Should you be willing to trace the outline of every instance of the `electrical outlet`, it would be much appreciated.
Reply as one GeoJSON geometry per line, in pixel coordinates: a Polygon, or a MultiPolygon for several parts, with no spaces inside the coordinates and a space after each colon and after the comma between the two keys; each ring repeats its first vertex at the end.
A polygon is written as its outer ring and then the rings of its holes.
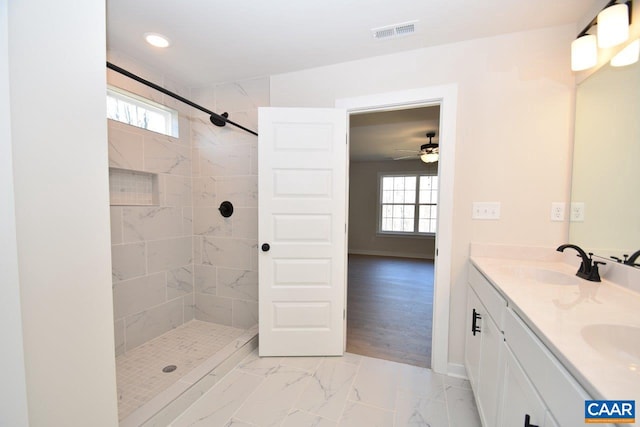
{"type": "Polygon", "coordinates": [[[473,204],[472,219],[493,220],[500,219],[500,209],[501,205],[500,202],[474,202],[473,204]]]}
{"type": "Polygon", "coordinates": [[[563,202],[553,202],[551,205],[551,221],[564,221],[565,215],[565,203],[563,202]]]}
{"type": "Polygon", "coordinates": [[[585,213],[585,204],[582,202],[573,202],[571,203],[570,220],[572,222],[582,222],[584,221],[585,213]]]}

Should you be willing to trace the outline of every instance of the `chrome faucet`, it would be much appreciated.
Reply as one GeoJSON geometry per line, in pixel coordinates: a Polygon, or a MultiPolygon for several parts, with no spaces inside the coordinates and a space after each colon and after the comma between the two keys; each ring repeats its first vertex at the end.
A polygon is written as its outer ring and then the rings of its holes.
{"type": "Polygon", "coordinates": [[[601,280],[598,269],[598,265],[603,265],[607,263],[597,261],[593,262],[592,257],[593,253],[589,253],[589,255],[577,245],[568,244],[564,244],[559,246],[556,250],[562,252],[568,248],[573,249],[577,251],[582,260],[579,270],[576,274],[577,276],[589,281],[600,282],[601,280]]]}

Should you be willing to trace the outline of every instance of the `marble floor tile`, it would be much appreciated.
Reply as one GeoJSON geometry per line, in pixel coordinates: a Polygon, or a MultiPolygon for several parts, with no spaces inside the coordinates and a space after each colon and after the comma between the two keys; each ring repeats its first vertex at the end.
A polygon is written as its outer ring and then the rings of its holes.
{"type": "Polygon", "coordinates": [[[385,409],[393,409],[395,405],[396,393],[400,373],[404,365],[398,363],[367,357],[363,357],[359,367],[358,372],[349,396],[349,400],[366,404],[385,409]]]}
{"type": "Polygon", "coordinates": [[[276,370],[269,373],[264,380],[246,400],[235,415],[238,419],[262,426],[278,426],[288,414],[295,400],[307,386],[310,376],[309,372],[280,365],[276,370]]]}
{"type": "Polygon", "coordinates": [[[445,385],[444,381],[446,376],[435,373],[429,369],[422,368],[411,365],[402,365],[398,379],[398,391],[405,392],[431,400],[431,399],[445,402],[445,385]]]}
{"type": "Polygon", "coordinates": [[[239,371],[233,371],[226,376],[192,405],[189,411],[182,415],[172,423],[172,427],[203,426],[215,426],[224,425],[247,398],[263,380],[263,378],[250,374],[239,371]]]}
{"type": "Polygon", "coordinates": [[[355,365],[359,365],[362,359],[362,356],[351,353],[345,352],[343,356],[338,357],[334,357],[331,359],[335,359],[340,361],[344,363],[347,363],[355,365]]]}
{"type": "Polygon", "coordinates": [[[425,427],[448,426],[449,422],[446,402],[442,400],[437,400],[413,395],[402,392],[399,392],[396,406],[395,419],[395,427],[425,427]]]}
{"type": "Polygon", "coordinates": [[[311,427],[335,427],[338,425],[334,422],[313,414],[299,410],[292,410],[287,416],[281,425],[283,427],[300,427],[304,426],[311,427]]]}
{"type": "Polygon", "coordinates": [[[280,365],[281,358],[277,357],[264,357],[260,358],[256,352],[253,352],[238,365],[238,369],[256,375],[267,376],[276,371],[280,365]]]}
{"type": "Polygon", "coordinates": [[[308,371],[314,373],[324,358],[320,357],[286,357],[281,359],[280,359],[279,363],[284,366],[294,367],[308,371]]]}
{"type": "Polygon", "coordinates": [[[378,408],[355,402],[348,402],[345,407],[344,412],[338,425],[341,427],[393,427],[394,419],[394,412],[392,411],[378,408]]]}
{"type": "Polygon", "coordinates": [[[331,359],[326,359],[314,374],[309,382],[309,385],[297,402],[296,407],[314,414],[336,421],[340,418],[352,384],[355,378],[358,366],[344,363],[331,359]]]}
{"type": "Polygon", "coordinates": [[[444,382],[446,386],[450,386],[460,388],[464,388],[468,390],[471,390],[471,386],[470,382],[466,379],[460,378],[455,377],[443,376],[444,382]]]}
{"type": "Polygon", "coordinates": [[[481,423],[479,419],[478,412],[472,390],[464,388],[453,387],[449,386],[446,390],[447,405],[449,414],[450,423],[450,427],[481,427],[481,423]]]}
{"type": "Polygon", "coordinates": [[[261,427],[269,426],[292,427],[453,427],[479,427],[480,423],[472,391],[466,387],[468,382],[436,374],[428,369],[382,360],[348,354],[343,357],[309,358],[260,358],[255,350],[237,365],[220,383],[188,409],[173,423],[172,427],[196,426],[261,427]],[[234,388],[235,382],[243,382],[234,388]]]}
{"type": "MultiPolygon", "coordinates": [[[[225,425],[224,423],[224,427],[258,427],[254,424],[252,424],[236,419],[230,419],[225,425]]],[[[213,427],[213,425],[210,426],[213,427]]]]}

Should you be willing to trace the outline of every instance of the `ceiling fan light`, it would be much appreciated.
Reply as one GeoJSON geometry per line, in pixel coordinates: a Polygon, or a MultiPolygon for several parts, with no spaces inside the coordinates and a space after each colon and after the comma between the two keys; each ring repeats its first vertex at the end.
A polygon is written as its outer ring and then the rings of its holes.
{"type": "Polygon", "coordinates": [[[599,13],[597,19],[597,32],[598,46],[601,48],[607,48],[615,46],[626,41],[629,37],[629,28],[628,7],[625,3],[611,5],[599,13]]]}
{"type": "Polygon", "coordinates": [[[438,153],[435,153],[432,152],[428,153],[424,153],[420,155],[421,160],[425,163],[432,163],[438,161],[439,156],[438,153]]]}

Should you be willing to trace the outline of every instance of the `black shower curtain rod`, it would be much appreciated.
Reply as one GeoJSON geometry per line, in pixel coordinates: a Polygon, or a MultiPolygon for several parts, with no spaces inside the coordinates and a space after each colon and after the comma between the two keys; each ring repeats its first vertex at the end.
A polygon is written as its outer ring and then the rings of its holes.
{"type": "Polygon", "coordinates": [[[221,127],[228,123],[245,131],[254,135],[258,136],[258,133],[247,128],[228,119],[228,113],[224,113],[220,115],[201,106],[183,97],[160,86],[154,83],[144,79],[130,72],[107,61],[106,66],[110,69],[163,93],[188,105],[210,115],[210,121],[215,125],[221,127]]]}

